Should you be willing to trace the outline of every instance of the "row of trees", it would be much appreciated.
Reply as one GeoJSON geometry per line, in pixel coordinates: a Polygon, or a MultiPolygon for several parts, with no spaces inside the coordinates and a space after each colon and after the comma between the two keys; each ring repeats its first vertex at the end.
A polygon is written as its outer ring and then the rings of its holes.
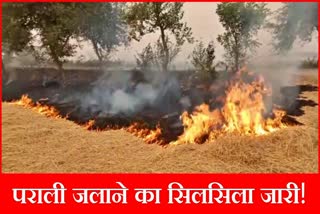
{"type": "MultiPolygon", "coordinates": [[[[183,3],[177,2],[151,2],[147,3],[20,3],[3,3],[3,46],[5,51],[18,53],[24,50],[30,51],[39,59],[51,59],[61,71],[66,57],[73,56],[81,41],[90,41],[100,63],[104,61],[117,46],[127,45],[130,40],[140,41],[147,34],[157,33],[159,37],[155,44],[149,44],[137,57],[138,65],[144,67],[149,66],[150,62],[159,65],[163,71],[167,71],[169,65],[181,50],[183,44],[193,42],[192,31],[183,20],[183,3]]],[[[318,29],[318,3],[284,3],[283,7],[276,13],[275,21],[266,22],[266,17],[271,14],[264,3],[230,3],[219,3],[217,7],[216,12],[225,31],[217,37],[217,41],[224,47],[226,62],[234,71],[238,70],[248,53],[254,51],[260,44],[256,37],[258,31],[264,25],[273,30],[275,50],[280,51],[289,50],[297,37],[304,41],[310,41],[312,32],[318,29]]],[[[192,54],[192,62],[197,68],[212,72],[214,68],[214,45],[211,41],[206,48],[203,43],[199,43],[192,54]]]]}
{"type": "MultiPolygon", "coordinates": [[[[272,30],[274,51],[280,54],[289,51],[298,37],[302,42],[311,42],[313,31],[318,31],[318,3],[283,3],[283,6],[274,13],[270,12],[265,3],[223,3],[218,4],[216,12],[222,25],[226,31],[222,34],[218,35],[217,40],[225,49],[225,58],[227,66],[233,71],[237,71],[247,58],[249,52],[254,53],[257,48],[262,44],[258,42],[257,34],[262,27],[272,30]]],[[[216,74],[214,61],[214,46],[212,41],[208,43],[207,47],[201,42],[197,45],[192,54],[192,64],[199,70],[210,72],[214,77],[216,74]]]]}
{"type": "Polygon", "coordinates": [[[3,41],[4,49],[8,52],[13,52],[18,53],[24,50],[30,51],[35,55],[37,59],[45,59],[49,57],[62,71],[62,66],[66,57],[73,56],[79,44],[73,44],[70,40],[75,39],[79,42],[85,40],[91,43],[98,58],[101,61],[108,56],[115,47],[126,42],[126,38],[125,33],[126,31],[124,23],[120,17],[121,5],[114,3],[5,3],[3,6],[3,41]]]}

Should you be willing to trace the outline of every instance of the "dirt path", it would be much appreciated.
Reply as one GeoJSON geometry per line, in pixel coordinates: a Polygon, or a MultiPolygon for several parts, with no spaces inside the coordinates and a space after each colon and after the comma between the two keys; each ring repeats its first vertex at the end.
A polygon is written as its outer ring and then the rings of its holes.
{"type": "MultiPolygon", "coordinates": [[[[244,137],[232,135],[219,138],[216,142],[209,143],[202,145],[184,145],[164,147],[156,145],[147,145],[141,140],[124,131],[119,130],[100,132],[88,131],[70,121],[59,119],[48,118],[23,107],[7,103],[2,103],[2,116],[3,120],[2,129],[3,133],[2,140],[2,172],[9,172],[317,172],[318,168],[318,106],[302,106],[303,114],[295,118],[305,125],[286,128],[266,136],[256,137],[244,137]]],[[[317,72],[312,72],[302,77],[300,84],[309,84],[317,86],[317,72]]],[[[318,103],[318,91],[305,91],[300,95],[318,103]]]]}

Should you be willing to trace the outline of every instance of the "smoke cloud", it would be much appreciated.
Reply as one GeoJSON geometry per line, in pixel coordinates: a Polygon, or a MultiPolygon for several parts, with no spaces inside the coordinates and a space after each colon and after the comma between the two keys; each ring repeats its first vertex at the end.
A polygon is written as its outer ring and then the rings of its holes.
{"type": "MultiPolygon", "coordinates": [[[[164,113],[181,106],[179,100],[181,96],[179,84],[175,76],[171,74],[160,72],[124,71],[116,70],[114,71],[106,71],[97,81],[92,84],[93,86],[91,90],[82,94],[78,94],[77,98],[81,103],[82,110],[87,111],[91,111],[91,113],[108,114],[114,115],[118,114],[133,115],[145,109],[150,108],[155,109],[159,112],[164,113]]],[[[74,99],[70,97],[66,99],[74,99]]]]}

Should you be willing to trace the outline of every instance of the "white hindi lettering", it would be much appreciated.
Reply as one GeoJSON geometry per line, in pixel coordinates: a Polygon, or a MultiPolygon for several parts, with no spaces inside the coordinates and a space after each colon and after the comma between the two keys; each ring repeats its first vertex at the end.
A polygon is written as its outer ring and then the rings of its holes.
{"type": "MultiPolygon", "coordinates": [[[[217,182],[212,182],[205,188],[185,188],[180,182],[171,182],[168,186],[168,204],[172,204],[176,203],[181,204],[212,204],[216,203],[221,204],[253,204],[253,194],[254,188],[226,188],[221,184],[217,182]]],[[[83,204],[105,204],[118,203],[127,204],[127,194],[128,188],[124,186],[121,182],[115,182],[120,186],[117,188],[73,188],[73,198],[76,203],[83,204]]],[[[63,184],[59,182],[55,182],[52,188],[12,188],[14,201],[23,204],[31,203],[32,204],[65,204],[65,193],[66,189],[63,184]]],[[[303,181],[300,186],[293,182],[288,182],[285,188],[260,188],[260,197],[264,203],[279,204],[287,203],[288,204],[294,204],[305,203],[304,197],[305,193],[305,184],[303,181]]],[[[135,198],[137,202],[144,204],[152,203],[160,204],[160,196],[161,188],[135,188],[135,198]]]]}
{"type": "Polygon", "coordinates": [[[240,203],[243,204],[253,204],[253,194],[254,188],[224,188],[221,184],[217,182],[213,182],[208,185],[208,188],[184,188],[179,182],[173,182],[168,185],[169,199],[168,203],[171,204],[176,203],[183,204],[181,203],[189,204],[193,203],[196,204],[200,203],[205,204],[211,204],[215,203],[222,204],[222,203],[229,204],[233,203],[236,204],[240,203]]]}
{"type": "Polygon", "coordinates": [[[16,188],[12,189],[13,191],[13,198],[15,202],[19,202],[22,204],[30,203],[35,204],[41,204],[45,203],[48,204],[52,203],[57,204],[65,204],[65,197],[64,195],[66,190],[62,184],[58,182],[57,182],[53,184],[53,188],[16,188]]]}
{"type": "Polygon", "coordinates": [[[301,199],[301,203],[303,204],[305,203],[304,196],[305,187],[304,186],[304,182],[302,182],[301,187],[300,189],[297,184],[293,182],[288,182],[286,188],[264,188],[260,189],[261,191],[261,199],[266,203],[276,204],[280,204],[284,203],[284,201],[289,204],[293,203],[294,204],[298,204],[300,203],[299,198],[300,195],[301,199]],[[301,194],[298,193],[301,191],[301,194]]]}
{"type": "Polygon", "coordinates": [[[76,203],[89,204],[97,204],[95,203],[101,204],[105,204],[118,203],[127,204],[127,194],[128,188],[127,188],[120,182],[115,182],[122,188],[76,188],[72,189],[74,193],[73,194],[73,198],[76,203]]]}
{"type": "Polygon", "coordinates": [[[135,196],[136,201],[141,203],[144,204],[151,203],[149,202],[155,201],[155,204],[160,204],[160,194],[161,188],[136,188],[135,191],[136,191],[135,196]]]}

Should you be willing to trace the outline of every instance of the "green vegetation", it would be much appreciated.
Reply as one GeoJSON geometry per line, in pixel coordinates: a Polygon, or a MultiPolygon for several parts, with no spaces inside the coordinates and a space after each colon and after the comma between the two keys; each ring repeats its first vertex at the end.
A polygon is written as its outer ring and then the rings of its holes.
{"type": "Polygon", "coordinates": [[[234,71],[237,71],[243,63],[248,51],[253,51],[261,45],[255,37],[258,31],[262,26],[267,15],[268,11],[265,3],[232,3],[219,3],[216,12],[218,15],[221,23],[225,29],[225,33],[219,35],[217,39],[220,44],[224,47],[225,51],[225,57],[228,63],[232,67],[234,71]]]}
{"type": "Polygon", "coordinates": [[[313,69],[318,68],[318,59],[314,57],[315,58],[308,58],[302,61],[300,67],[301,68],[310,69],[315,68],[313,69]]]}
{"type": "Polygon", "coordinates": [[[191,62],[195,68],[197,72],[201,72],[208,77],[213,78],[215,78],[217,74],[215,68],[214,60],[215,58],[215,49],[213,41],[210,41],[206,47],[203,42],[199,42],[194,49],[191,55],[191,62]]]}
{"type": "Polygon", "coordinates": [[[38,60],[52,60],[61,72],[63,81],[64,79],[63,63],[66,61],[66,57],[74,56],[76,48],[79,47],[79,43],[72,43],[71,40],[74,39],[78,41],[83,40],[87,40],[91,42],[98,58],[102,62],[110,53],[115,47],[125,42],[125,36],[122,23],[119,18],[118,11],[121,8],[115,3],[22,3],[5,3],[3,6],[3,45],[7,53],[18,53],[28,49],[38,60]]]}
{"type": "MultiPolygon", "coordinates": [[[[120,46],[129,45],[131,40],[139,41],[147,35],[153,34],[158,36],[155,43],[149,43],[141,52],[136,55],[136,62],[138,67],[143,70],[158,69],[156,70],[168,71],[170,66],[176,57],[181,51],[183,45],[187,43],[193,43],[194,39],[191,29],[184,20],[183,3],[177,2],[118,3],[57,3],[3,3],[3,66],[14,56],[28,57],[28,61],[31,55],[39,62],[53,63],[61,72],[61,78],[64,79],[64,66],[69,58],[75,56],[77,50],[82,48],[80,42],[85,41],[91,45],[96,57],[86,64],[96,66],[107,66],[112,64],[111,59],[112,53],[120,46]]],[[[313,32],[318,31],[318,3],[285,3],[275,14],[275,19],[267,20],[267,16],[272,19],[265,3],[251,3],[227,2],[225,3],[218,3],[216,12],[225,31],[217,37],[217,41],[225,50],[225,62],[216,63],[215,46],[213,40],[207,44],[198,41],[190,55],[191,63],[197,71],[214,78],[217,76],[217,70],[237,71],[260,45],[257,36],[259,30],[266,25],[272,31],[274,38],[274,47],[279,52],[287,51],[291,49],[295,41],[299,39],[305,42],[311,41],[313,32]]],[[[317,59],[305,59],[300,67],[306,68],[317,67],[318,63],[317,59]]]]}
{"type": "Polygon", "coordinates": [[[306,42],[310,42],[312,38],[312,34],[314,31],[318,31],[318,3],[312,3],[282,3],[284,4],[276,14],[276,23],[270,23],[270,26],[273,31],[274,37],[274,47],[276,51],[281,52],[289,51],[292,47],[294,42],[298,38],[302,41],[306,42]]]}
{"type": "Polygon", "coordinates": [[[146,49],[151,55],[151,52],[161,65],[163,71],[167,71],[169,65],[181,50],[181,46],[186,42],[193,42],[191,28],[187,27],[186,23],[182,21],[184,14],[182,8],[184,3],[152,2],[147,3],[134,3],[128,7],[125,14],[125,18],[130,28],[130,35],[132,39],[139,41],[144,35],[152,33],[159,32],[160,36],[150,53],[150,46],[146,49]],[[176,42],[172,41],[173,36],[176,42]]]}

